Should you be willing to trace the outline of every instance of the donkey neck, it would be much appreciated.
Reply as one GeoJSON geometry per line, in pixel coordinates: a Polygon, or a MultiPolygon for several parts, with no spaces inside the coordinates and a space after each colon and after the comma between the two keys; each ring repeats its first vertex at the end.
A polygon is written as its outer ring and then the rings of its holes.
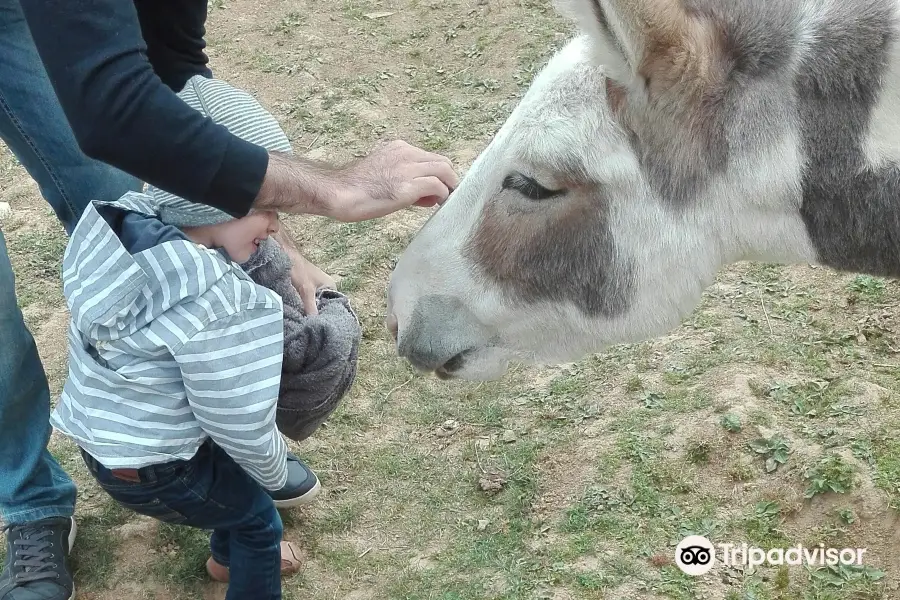
{"type": "Polygon", "coordinates": [[[799,64],[793,81],[801,152],[804,158],[801,180],[802,200],[800,213],[820,263],[838,270],[884,276],[900,276],[900,129],[897,116],[900,112],[900,55],[897,44],[898,0],[857,0],[837,4],[799,64]]]}
{"type": "Polygon", "coordinates": [[[821,177],[821,170],[811,169],[804,175],[801,214],[807,231],[822,264],[843,271],[856,272],[879,276],[900,277],[900,166],[893,160],[877,166],[864,166],[854,173],[850,164],[843,168],[833,165],[834,172],[828,177],[821,177]]]}

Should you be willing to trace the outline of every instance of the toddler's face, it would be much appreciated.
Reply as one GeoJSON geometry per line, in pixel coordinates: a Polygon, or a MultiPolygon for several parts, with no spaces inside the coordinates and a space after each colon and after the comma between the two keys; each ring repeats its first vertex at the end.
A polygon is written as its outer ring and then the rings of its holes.
{"type": "Polygon", "coordinates": [[[233,261],[240,264],[246,262],[257,249],[261,241],[278,232],[279,228],[279,221],[277,212],[271,211],[255,211],[245,217],[233,220],[210,227],[210,240],[214,246],[224,248],[233,261]]]}

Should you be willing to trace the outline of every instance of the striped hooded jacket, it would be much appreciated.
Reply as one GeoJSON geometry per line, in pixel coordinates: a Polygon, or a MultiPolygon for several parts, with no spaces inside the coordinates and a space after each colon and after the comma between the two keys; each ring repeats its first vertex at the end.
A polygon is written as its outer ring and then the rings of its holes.
{"type": "Polygon", "coordinates": [[[283,347],[283,310],[281,298],[274,292],[253,282],[245,272],[218,250],[207,249],[186,239],[173,239],[132,254],[123,245],[108,216],[122,210],[155,217],[157,212],[150,196],[130,192],[116,202],[90,204],[73,232],[63,260],[64,293],[71,315],[69,333],[69,374],[60,400],[50,422],[108,468],[136,468],[178,459],[189,460],[205,440],[211,438],[267,490],[279,490],[286,482],[286,445],[275,425],[283,347]]]}
{"type": "MultiPolygon", "coordinates": [[[[248,265],[233,265],[225,254],[190,243],[179,227],[220,223],[233,217],[211,207],[197,204],[150,186],[145,194],[129,194],[115,203],[94,202],[82,217],[70,239],[64,259],[64,293],[71,311],[69,376],[60,402],[52,417],[52,424],[109,468],[131,468],[191,457],[202,442],[211,437],[267,489],[279,489],[286,478],[285,446],[278,431],[294,439],[305,439],[331,413],[354,379],[360,326],[345,297],[335,292],[320,295],[320,315],[306,317],[299,296],[290,283],[289,261],[274,241],[264,246],[280,250],[255,255],[248,265]]],[[[291,144],[276,120],[249,94],[218,80],[196,76],[178,94],[183,101],[239,137],[273,151],[292,154],[291,144]]]]}

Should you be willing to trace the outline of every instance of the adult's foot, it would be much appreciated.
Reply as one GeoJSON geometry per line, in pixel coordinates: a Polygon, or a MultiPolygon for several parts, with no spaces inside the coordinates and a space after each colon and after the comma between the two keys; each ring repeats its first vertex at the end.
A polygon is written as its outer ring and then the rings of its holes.
{"type": "Polygon", "coordinates": [[[287,508],[302,505],[310,504],[319,494],[321,486],[316,474],[291,453],[288,453],[287,463],[288,471],[287,483],[279,490],[269,493],[277,508],[287,508]]]}
{"type": "Polygon", "coordinates": [[[68,560],[76,535],[76,526],[73,518],[50,518],[7,527],[7,550],[6,561],[0,577],[0,600],[75,600],[74,583],[68,567],[68,560]]]}

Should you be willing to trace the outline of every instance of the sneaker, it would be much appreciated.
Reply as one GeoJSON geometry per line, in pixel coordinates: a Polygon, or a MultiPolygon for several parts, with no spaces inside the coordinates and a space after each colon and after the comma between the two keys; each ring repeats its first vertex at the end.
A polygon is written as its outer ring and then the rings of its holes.
{"type": "Polygon", "coordinates": [[[50,518],[42,520],[8,527],[6,531],[7,539],[7,550],[6,563],[0,577],[0,600],[75,600],[74,582],[68,568],[68,558],[76,537],[76,526],[73,518],[50,518]]]}
{"type": "Polygon", "coordinates": [[[317,497],[321,488],[320,483],[316,475],[292,453],[288,452],[287,459],[288,476],[285,485],[279,490],[269,493],[277,508],[286,508],[309,504],[317,497]]]}

